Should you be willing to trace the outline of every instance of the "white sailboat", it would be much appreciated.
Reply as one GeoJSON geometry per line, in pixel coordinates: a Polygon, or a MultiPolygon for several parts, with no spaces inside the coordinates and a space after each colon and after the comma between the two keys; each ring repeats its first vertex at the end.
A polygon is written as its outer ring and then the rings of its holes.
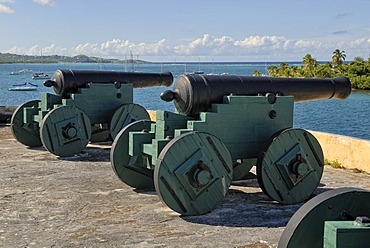
{"type": "MultiPolygon", "coordinates": [[[[31,74],[32,72],[33,71],[25,68],[22,68],[24,69],[21,69],[17,71],[12,71],[11,70],[10,75],[16,75],[27,74],[31,74]]],[[[24,67],[24,59],[22,59],[22,66],[24,67]]]]}
{"type": "Polygon", "coordinates": [[[32,73],[32,71],[28,69],[21,69],[17,71],[14,71],[10,72],[10,75],[16,75],[25,74],[32,73]]]}
{"type": "Polygon", "coordinates": [[[42,52],[41,50],[40,54],[41,52],[42,68],[42,72],[35,72],[32,77],[32,79],[38,80],[37,79],[41,80],[46,79],[50,79],[50,76],[48,74],[44,73],[43,61],[42,52]]]}
{"type": "Polygon", "coordinates": [[[199,57],[198,70],[196,70],[191,74],[204,74],[204,71],[200,69],[200,59],[199,57]]]}
{"type": "Polygon", "coordinates": [[[14,84],[12,87],[8,88],[8,91],[36,91],[38,89],[38,85],[30,83],[31,82],[24,82],[26,83],[18,84],[14,84]]]}

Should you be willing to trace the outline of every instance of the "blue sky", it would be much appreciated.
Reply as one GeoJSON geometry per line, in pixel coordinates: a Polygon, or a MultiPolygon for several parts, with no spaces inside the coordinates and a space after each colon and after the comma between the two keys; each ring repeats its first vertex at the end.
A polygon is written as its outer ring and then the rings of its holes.
{"type": "Polygon", "coordinates": [[[368,59],[370,52],[370,0],[243,0],[155,0],[104,0],[0,0],[0,52],[35,55],[50,55],[54,54],[71,56],[82,54],[101,57],[122,58],[129,57],[131,52],[140,58],[151,61],[231,61],[300,61],[308,53],[318,60],[323,61],[331,60],[332,52],[336,49],[344,50],[349,61],[358,56],[368,59]]]}

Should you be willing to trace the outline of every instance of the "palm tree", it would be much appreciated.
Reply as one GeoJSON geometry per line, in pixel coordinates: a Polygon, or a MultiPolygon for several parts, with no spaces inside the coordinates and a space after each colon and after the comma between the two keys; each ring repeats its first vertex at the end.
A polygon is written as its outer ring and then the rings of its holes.
{"type": "Polygon", "coordinates": [[[279,69],[279,76],[288,77],[290,76],[289,67],[288,63],[284,62],[282,62],[281,64],[280,62],[279,69]]]}
{"type": "Polygon", "coordinates": [[[317,66],[317,60],[310,55],[311,54],[306,54],[306,56],[304,57],[302,62],[304,70],[307,72],[308,76],[313,77],[314,75],[313,71],[316,66],[317,66]]]}
{"type": "Polygon", "coordinates": [[[262,76],[262,74],[259,70],[255,70],[253,73],[253,76],[262,76]]]}
{"type": "Polygon", "coordinates": [[[345,51],[341,51],[338,49],[336,49],[333,53],[332,57],[332,61],[333,67],[335,67],[343,64],[344,59],[345,61],[346,56],[345,51]]]}
{"type": "MultiPolygon", "coordinates": [[[[274,77],[272,76],[277,76],[278,74],[278,67],[273,65],[271,66],[269,66],[268,69],[268,75],[274,77]]],[[[370,60],[370,55],[369,57],[369,62],[370,60]]]]}
{"type": "Polygon", "coordinates": [[[299,77],[299,68],[297,66],[293,65],[291,66],[290,67],[289,72],[289,76],[292,77],[299,77]]]}

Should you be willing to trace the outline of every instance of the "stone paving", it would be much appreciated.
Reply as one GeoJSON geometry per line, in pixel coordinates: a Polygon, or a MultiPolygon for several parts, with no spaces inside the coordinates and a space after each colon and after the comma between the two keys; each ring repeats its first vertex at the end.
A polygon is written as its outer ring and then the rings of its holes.
{"type": "MultiPolygon", "coordinates": [[[[0,128],[0,247],[261,247],[276,247],[286,224],[301,204],[287,206],[271,201],[260,189],[256,179],[245,180],[233,184],[223,202],[215,209],[209,213],[201,216],[183,217],[172,211],[160,201],[154,190],[144,191],[137,191],[124,184],[115,176],[109,160],[110,144],[89,145],[83,155],[62,159],[56,157],[43,148],[30,149],[22,145],[12,138],[8,125],[0,128]]],[[[370,174],[356,173],[349,170],[336,169],[326,166],[322,180],[316,194],[335,188],[348,186],[370,189],[370,174]]]]}

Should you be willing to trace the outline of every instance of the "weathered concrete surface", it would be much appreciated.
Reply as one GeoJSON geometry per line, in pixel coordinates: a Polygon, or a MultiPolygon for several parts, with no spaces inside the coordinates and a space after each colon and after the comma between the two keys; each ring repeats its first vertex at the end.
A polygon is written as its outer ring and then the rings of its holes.
{"type": "MultiPolygon", "coordinates": [[[[260,190],[256,179],[246,180],[232,186],[224,201],[214,210],[206,215],[193,217],[182,217],[172,211],[164,205],[154,191],[145,191],[137,192],[124,184],[115,176],[109,161],[110,144],[88,147],[85,154],[66,159],[59,159],[42,148],[36,149],[29,149],[18,143],[12,138],[8,127],[0,127],[0,247],[276,247],[285,225],[300,205],[285,206],[269,200],[260,190]]],[[[326,167],[321,184],[316,193],[339,187],[352,186],[370,189],[370,175],[326,167]]]]}

